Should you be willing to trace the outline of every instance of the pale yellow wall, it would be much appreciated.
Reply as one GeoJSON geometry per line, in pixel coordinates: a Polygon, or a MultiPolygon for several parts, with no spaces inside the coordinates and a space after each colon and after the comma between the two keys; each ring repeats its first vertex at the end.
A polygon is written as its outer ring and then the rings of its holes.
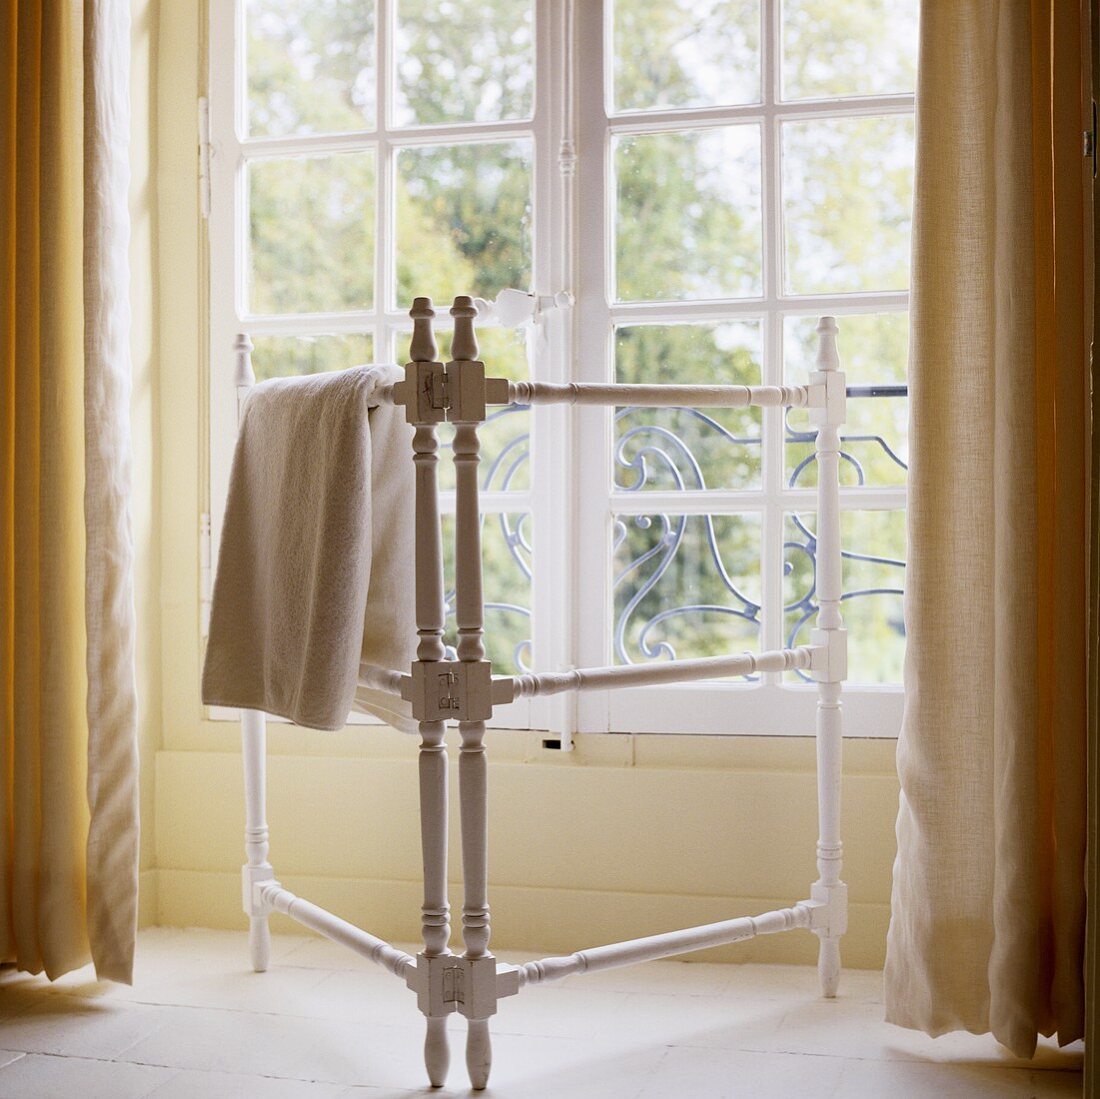
{"type": "Polygon", "coordinates": [[[133,392],[131,408],[134,453],[133,474],[134,499],[132,513],[135,554],[136,609],[138,620],[138,641],[136,649],[141,773],[140,923],[156,922],[157,909],[155,861],[154,807],[156,754],[160,746],[161,718],[160,677],[159,460],[157,347],[155,158],[156,0],[132,0],[131,176],[130,199],[131,225],[131,287],[133,392]]]}
{"type": "MultiPolygon", "coordinates": [[[[572,756],[543,750],[535,734],[490,733],[493,937],[497,946],[557,950],[742,914],[803,898],[815,873],[814,745],[810,738],[582,737],[572,756]]],[[[192,4],[162,0],[158,25],[157,152],[160,548],[163,740],[156,757],[156,870],[159,920],[171,924],[241,927],[239,884],[243,820],[241,771],[235,726],[205,720],[199,703],[198,528],[205,482],[203,247],[196,178],[196,97],[201,86],[201,22],[192,4]]],[[[324,735],[276,725],[270,730],[270,817],[274,865],[285,884],[386,937],[409,941],[417,934],[419,905],[415,740],[387,731],[357,729],[324,735]]],[[[898,791],[892,741],[852,741],[847,744],[844,823],[853,919],[844,952],[849,965],[878,966],[883,960],[898,791]]],[[[800,931],[729,948],[720,957],[811,961],[815,940],[800,931]]]]}

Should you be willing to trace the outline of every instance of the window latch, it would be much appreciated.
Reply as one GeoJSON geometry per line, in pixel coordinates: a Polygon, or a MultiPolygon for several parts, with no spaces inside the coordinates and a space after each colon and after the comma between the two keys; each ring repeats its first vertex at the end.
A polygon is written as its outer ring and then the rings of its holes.
{"type": "Polygon", "coordinates": [[[496,324],[504,328],[518,328],[528,323],[538,324],[548,313],[573,305],[573,295],[566,291],[560,291],[552,295],[539,295],[509,288],[500,291],[493,302],[478,298],[473,299],[481,320],[496,324]]]}
{"type": "Polygon", "coordinates": [[[1082,133],[1082,155],[1086,158],[1091,160],[1093,179],[1097,174],[1097,102],[1092,100],[1092,119],[1091,128],[1082,133]]]}

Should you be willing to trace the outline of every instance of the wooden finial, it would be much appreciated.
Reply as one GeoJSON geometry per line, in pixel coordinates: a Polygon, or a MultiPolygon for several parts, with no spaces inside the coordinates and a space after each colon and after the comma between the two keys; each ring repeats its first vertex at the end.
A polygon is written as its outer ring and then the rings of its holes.
{"type": "Polygon", "coordinates": [[[251,353],[253,349],[253,343],[247,333],[238,333],[234,342],[235,364],[235,385],[240,388],[255,384],[255,376],[251,362],[251,353]]]}
{"type": "Polygon", "coordinates": [[[815,365],[817,370],[826,371],[840,370],[840,359],[837,344],[838,327],[835,316],[821,316],[816,329],[819,336],[818,351],[815,365]]]}
{"type": "Polygon", "coordinates": [[[473,322],[479,313],[470,296],[456,296],[449,312],[454,319],[454,329],[451,346],[451,358],[457,361],[474,361],[478,359],[479,350],[473,322]]]}
{"type": "Polygon", "coordinates": [[[413,331],[410,343],[410,360],[416,362],[437,362],[438,351],[432,325],[435,314],[430,297],[416,297],[408,314],[413,320],[413,331]]]}

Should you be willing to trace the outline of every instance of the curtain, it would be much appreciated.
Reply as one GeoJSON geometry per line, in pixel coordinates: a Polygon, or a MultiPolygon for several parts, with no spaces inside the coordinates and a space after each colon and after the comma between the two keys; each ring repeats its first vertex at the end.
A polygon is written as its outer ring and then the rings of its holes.
{"type": "Polygon", "coordinates": [[[1091,291],[1085,248],[1091,178],[1080,150],[1088,69],[1082,7],[1059,0],[956,0],[923,4],[918,77],[910,370],[911,450],[904,718],[898,753],[901,795],[886,971],[886,1019],[934,1035],[957,1029],[990,1033],[1020,1056],[1033,1053],[1038,1033],[1071,1041],[1082,1036],[1087,678],[1088,341],[1091,291]]]}
{"type": "Polygon", "coordinates": [[[100,977],[130,981],[136,916],[138,811],[131,539],[128,506],[130,480],[128,250],[129,9],[124,0],[6,1],[0,14],[0,403],[0,959],[52,978],[92,960],[100,977]]]}

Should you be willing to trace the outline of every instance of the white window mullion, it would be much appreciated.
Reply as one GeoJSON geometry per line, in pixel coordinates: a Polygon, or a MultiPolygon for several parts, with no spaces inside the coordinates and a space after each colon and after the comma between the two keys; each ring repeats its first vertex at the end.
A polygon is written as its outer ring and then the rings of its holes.
{"type": "MultiPolygon", "coordinates": [[[[783,647],[783,526],[781,499],[784,467],[784,408],[763,408],[763,489],[765,504],[763,516],[761,577],[762,613],[761,647],[767,651],[783,647]]],[[[781,367],[781,319],[773,310],[763,318],[764,341],[765,384],[778,386],[781,367]]],[[[765,673],[764,682],[777,684],[781,677],[776,673],[765,673]]]]}
{"type": "MultiPolygon", "coordinates": [[[[783,288],[778,144],[774,110],[777,99],[779,60],[778,52],[779,26],[778,0],[766,0],[762,7],[762,91],[765,113],[761,126],[762,169],[763,257],[765,312],[762,322],[763,361],[763,385],[781,385],[782,365],[781,321],[776,316],[775,305],[783,288]]],[[[762,601],[760,647],[768,651],[782,647],[783,607],[783,533],[781,509],[777,506],[782,486],[783,460],[783,408],[762,409],[762,485],[764,500],[762,528],[761,595],[762,601]]],[[[782,677],[774,673],[764,673],[764,684],[778,684],[782,677]]]]}
{"type": "Polygon", "coordinates": [[[375,235],[373,320],[375,335],[374,353],[376,361],[384,361],[382,340],[389,335],[385,322],[387,311],[391,306],[389,298],[393,253],[392,230],[395,223],[393,200],[393,151],[387,135],[391,110],[391,94],[393,66],[392,34],[393,30],[393,0],[375,0],[375,113],[378,132],[376,153],[375,206],[375,235]]]}
{"type": "MultiPolygon", "coordinates": [[[[576,228],[578,292],[576,306],[577,340],[576,381],[599,382],[609,380],[610,298],[609,218],[611,209],[607,104],[604,83],[604,10],[600,3],[578,3],[575,8],[576,101],[585,107],[577,112],[577,224],[576,228]]],[[[577,440],[575,475],[576,512],[575,551],[571,565],[574,600],[580,615],[574,660],[578,666],[597,666],[608,660],[611,623],[610,451],[610,414],[600,407],[578,407],[572,410],[577,440]]],[[[608,699],[606,693],[590,692],[578,696],[578,728],[584,732],[608,729],[608,699]]]]}
{"type": "Polygon", "coordinates": [[[244,47],[242,3],[215,4],[211,11],[211,44],[208,79],[210,159],[210,211],[206,233],[210,245],[208,286],[210,299],[208,428],[210,443],[209,498],[206,508],[211,520],[211,568],[215,571],[221,538],[223,503],[228,487],[229,471],[237,419],[233,345],[240,328],[240,311],[243,307],[244,251],[245,238],[242,226],[245,201],[240,141],[244,131],[244,47]]]}
{"type": "MultiPolygon", "coordinates": [[[[540,669],[559,669],[572,664],[576,609],[571,594],[572,529],[572,421],[563,407],[536,404],[530,408],[532,495],[524,497],[524,506],[532,511],[535,581],[532,586],[533,665],[540,669]]],[[[567,3],[557,0],[536,0],[536,40],[543,45],[536,52],[536,92],[534,116],[534,164],[535,240],[533,286],[535,294],[549,297],[563,290],[572,290],[567,249],[572,217],[560,172],[559,155],[568,122],[566,103],[571,58],[566,29],[567,3]]],[[[528,333],[528,358],[535,378],[558,383],[567,380],[571,354],[571,311],[551,310],[528,333]]],[[[548,739],[568,751],[573,746],[572,734],[576,725],[575,696],[569,693],[531,701],[531,722],[549,733],[548,739]]]]}

